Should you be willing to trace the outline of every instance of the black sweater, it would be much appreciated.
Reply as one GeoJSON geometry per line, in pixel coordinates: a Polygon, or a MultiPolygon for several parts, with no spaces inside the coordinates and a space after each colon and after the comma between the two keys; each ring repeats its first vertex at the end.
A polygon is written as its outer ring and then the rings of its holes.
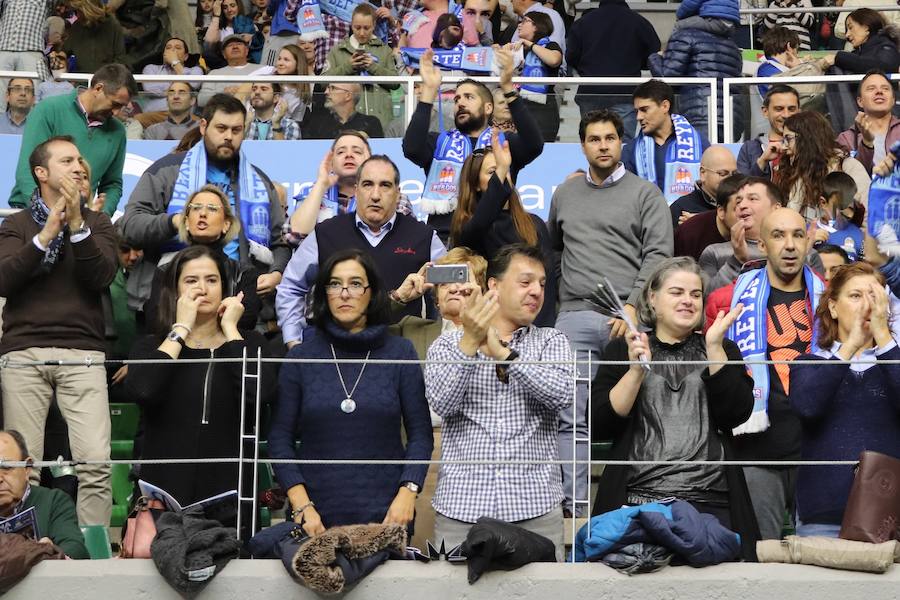
{"type": "MultiPolygon", "coordinates": [[[[516,230],[509,211],[503,208],[512,191],[512,186],[507,182],[501,183],[496,175],[492,175],[487,189],[477,202],[471,219],[463,225],[457,239],[451,239],[451,246],[465,246],[490,261],[499,249],[510,244],[523,242],[516,230]]],[[[555,322],[555,308],[557,297],[557,279],[555,255],[547,226],[537,215],[530,214],[538,235],[538,245],[544,254],[544,262],[546,277],[544,304],[534,324],[541,327],[552,327],[555,322]]]]}
{"type": "MultiPolygon", "coordinates": [[[[145,441],[141,458],[233,458],[238,456],[240,427],[242,363],[189,363],[178,361],[165,364],[130,364],[126,383],[128,392],[141,407],[145,432],[145,441]]],[[[141,478],[163,488],[184,505],[236,488],[238,469],[236,462],[210,464],[160,465],[142,465],[141,478]]],[[[183,348],[178,359],[209,359],[212,354],[216,358],[240,358],[246,346],[248,358],[256,358],[258,348],[263,348],[263,357],[268,356],[265,337],[255,331],[241,332],[245,340],[227,342],[214,351],[183,348]]],[[[172,360],[168,355],[158,350],[161,336],[147,336],[135,343],[130,359],[172,360]]],[[[263,363],[261,378],[261,402],[268,403],[274,395],[277,385],[276,363],[263,363]]],[[[247,423],[252,425],[254,418],[252,411],[256,380],[247,380],[247,423]]],[[[255,365],[248,363],[248,372],[255,373],[255,365]]]]}
{"type": "MultiPolygon", "coordinates": [[[[724,460],[734,460],[731,445],[731,429],[747,420],[753,409],[752,380],[741,365],[727,365],[711,376],[706,368],[701,376],[705,384],[711,432],[717,432],[724,451],[724,460]]],[[[614,410],[609,399],[609,393],[629,369],[629,365],[601,365],[592,386],[592,441],[613,440],[611,460],[626,460],[635,441],[634,409],[628,417],[621,417],[614,410]]],[[[732,529],[741,535],[743,559],[756,560],[755,545],[760,536],[743,472],[739,466],[726,466],[724,470],[728,488],[729,509],[732,529]]],[[[629,468],[621,465],[608,465],[603,471],[592,513],[596,515],[619,508],[626,502],[629,468]]],[[[624,338],[618,337],[608,344],[602,357],[604,361],[628,361],[627,345],[624,338]]],[[[742,356],[734,343],[726,339],[723,344],[728,360],[741,360],[742,356]]],[[[707,358],[704,352],[691,360],[702,360],[707,358]]],[[[653,337],[650,345],[660,344],[653,337]]],[[[665,367],[653,366],[655,372],[665,367]]],[[[640,393],[635,403],[642,401],[640,393]]]]}
{"type": "Polygon", "coordinates": [[[851,52],[840,51],[836,53],[835,62],[836,66],[851,73],[862,74],[874,69],[882,70],[887,73],[895,73],[900,67],[900,52],[897,47],[897,43],[886,36],[876,34],[869,37],[862,45],[851,52]]]}

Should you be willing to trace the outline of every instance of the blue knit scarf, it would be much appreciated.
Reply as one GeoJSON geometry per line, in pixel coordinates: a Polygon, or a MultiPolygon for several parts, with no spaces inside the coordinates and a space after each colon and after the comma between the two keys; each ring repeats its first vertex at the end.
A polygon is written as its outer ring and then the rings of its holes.
{"type": "MultiPolygon", "coordinates": [[[[699,167],[703,149],[700,135],[682,115],[671,114],[675,135],[675,142],[668,145],[666,150],[664,186],[662,190],[668,204],[672,204],[680,197],[693,191],[695,181],[699,179],[699,167]]],[[[637,174],[645,180],[656,183],[657,179],[655,164],[655,142],[652,136],[640,132],[634,143],[638,145],[635,150],[637,174]]]]}
{"type": "MultiPolygon", "coordinates": [[[[541,78],[549,76],[549,70],[537,55],[532,48],[526,55],[524,59],[524,65],[522,76],[527,77],[541,78]]],[[[522,97],[534,102],[542,104],[546,104],[547,100],[547,94],[550,86],[545,84],[531,83],[521,84],[520,92],[522,97]]],[[[550,37],[544,37],[534,44],[545,48],[550,41],[550,37]]]]}
{"type": "MultiPolygon", "coordinates": [[[[877,242],[880,253],[895,256],[900,256],[900,160],[895,165],[891,173],[884,177],[875,175],[869,189],[867,219],[867,231],[877,242]]],[[[896,156],[900,155],[900,143],[895,143],[889,151],[896,156]]]]}
{"type": "MultiPolygon", "coordinates": [[[[251,244],[256,243],[268,249],[270,242],[269,192],[264,182],[241,149],[239,153],[237,201],[243,234],[251,244]]],[[[207,184],[207,153],[204,143],[197,143],[187,152],[180,166],[166,214],[172,215],[182,213],[185,205],[191,194],[207,184]]]]}
{"type": "Polygon", "coordinates": [[[316,39],[329,37],[325,29],[320,6],[318,0],[288,0],[284,12],[285,19],[291,23],[295,23],[300,33],[301,40],[306,41],[313,41],[316,39]]]}
{"type": "MultiPolygon", "coordinates": [[[[734,287],[731,303],[731,309],[739,303],[743,305],[743,311],[730,327],[727,335],[738,347],[745,361],[765,361],[768,343],[767,332],[767,304],[771,289],[766,267],[744,272],[738,278],[734,287]]],[[[746,422],[733,429],[733,435],[758,433],[767,430],[770,424],[767,412],[770,388],[769,373],[769,364],[748,364],[754,383],[754,404],[752,414],[746,422]]],[[[824,283],[808,266],[804,265],[803,274],[808,301],[810,320],[814,314],[821,294],[824,290],[824,283]]],[[[817,351],[817,335],[813,326],[811,352],[817,351]]]]}

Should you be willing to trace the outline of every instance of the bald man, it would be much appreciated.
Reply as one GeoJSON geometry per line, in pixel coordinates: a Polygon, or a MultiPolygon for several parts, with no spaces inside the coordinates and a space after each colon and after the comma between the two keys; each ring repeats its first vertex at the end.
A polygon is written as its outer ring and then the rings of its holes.
{"type": "Polygon", "coordinates": [[[694,191],[678,199],[670,206],[673,222],[673,230],[691,217],[699,213],[716,209],[716,195],[719,184],[723,179],[737,171],[736,157],[728,147],[723,145],[711,145],[704,152],[701,158],[699,173],[699,179],[695,184],[694,191]]]}
{"type": "MultiPolygon", "coordinates": [[[[813,322],[818,299],[824,288],[824,280],[807,263],[812,246],[803,217],[793,209],[775,208],[763,219],[760,229],[759,249],[765,254],[765,265],[741,273],[733,284],[713,292],[708,299],[706,315],[714,320],[719,310],[728,310],[740,302],[745,309],[729,330],[727,337],[738,345],[745,360],[791,361],[810,350],[813,339],[813,322]]],[[[790,365],[749,364],[754,381],[755,409],[749,420],[733,430],[736,460],[784,461],[801,459],[801,423],[788,404],[790,365]]],[[[780,539],[785,513],[793,515],[795,467],[743,467],[762,539],[780,539]]]]}

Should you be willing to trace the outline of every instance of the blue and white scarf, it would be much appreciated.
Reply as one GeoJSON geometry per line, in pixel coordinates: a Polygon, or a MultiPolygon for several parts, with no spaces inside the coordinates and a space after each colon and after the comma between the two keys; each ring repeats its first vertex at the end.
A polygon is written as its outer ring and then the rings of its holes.
{"type": "MultiPolygon", "coordinates": [[[[765,361],[768,346],[767,329],[767,306],[771,288],[766,267],[744,272],[738,278],[734,287],[731,303],[731,309],[739,303],[743,305],[743,311],[730,327],[727,335],[738,347],[745,361],[765,361]]],[[[770,424],[767,411],[770,389],[769,364],[748,364],[754,384],[753,392],[754,398],[753,412],[748,420],[732,430],[733,435],[758,433],[767,430],[770,424]]],[[[810,319],[812,322],[821,294],[825,287],[824,283],[808,266],[804,265],[803,274],[807,296],[810,319]]],[[[812,327],[811,351],[815,353],[818,349],[815,327],[812,327]]]]}
{"type": "MultiPolygon", "coordinates": [[[[522,73],[522,77],[530,77],[541,78],[549,76],[549,70],[537,55],[533,49],[524,56],[524,67],[522,73]]],[[[547,96],[550,86],[545,84],[529,83],[521,84],[520,91],[521,96],[533,102],[542,104],[546,104],[547,100],[547,96]]],[[[544,48],[551,41],[549,37],[544,37],[535,44],[544,48]]]]}
{"type": "MultiPolygon", "coordinates": [[[[344,214],[355,212],[356,208],[356,199],[355,195],[350,198],[345,209],[340,201],[339,196],[339,189],[337,184],[329,188],[320,203],[320,209],[317,221],[320,222],[328,218],[344,214]]],[[[298,194],[294,198],[296,206],[307,200],[311,187],[298,194]]]]}
{"type": "MultiPolygon", "coordinates": [[[[238,172],[238,188],[236,196],[241,224],[241,231],[249,242],[251,255],[258,256],[254,249],[254,244],[268,249],[270,242],[270,216],[269,212],[270,200],[268,190],[263,180],[258,174],[241,149],[239,153],[238,172]]],[[[205,145],[198,142],[187,152],[180,166],[167,210],[168,215],[181,214],[187,201],[191,194],[207,184],[207,155],[205,145]]],[[[169,244],[169,249],[178,249],[169,244]]]]}
{"type": "Polygon", "coordinates": [[[322,16],[322,12],[318,0],[288,0],[284,12],[285,19],[291,23],[295,23],[300,33],[300,39],[304,41],[313,41],[319,38],[327,38],[328,36],[322,16]]]}
{"type": "MultiPolygon", "coordinates": [[[[891,173],[884,177],[875,175],[869,189],[867,219],[867,231],[877,241],[879,251],[884,254],[892,256],[900,256],[900,160],[898,160],[891,173]]],[[[896,142],[888,151],[895,156],[900,157],[900,142],[896,142]]]]}
{"type": "MultiPolygon", "coordinates": [[[[452,49],[442,49],[434,48],[434,57],[433,62],[440,68],[444,70],[460,70],[476,74],[490,74],[494,60],[492,48],[484,46],[476,46],[468,47],[461,43],[452,49]]],[[[406,65],[414,69],[419,69],[419,64],[422,56],[427,49],[422,48],[402,47],[401,55],[406,65]]]]}
{"type": "MultiPolygon", "coordinates": [[[[423,211],[427,214],[446,214],[455,210],[457,203],[461,168],[473,149],[469,138],[456,129],[442,131],[437,140],[432,162],[430,166],[421,198],[423,211]]],[[[475,149],[488,147],[491,143],[491,128],[487,128],[478,136],[475,149]]],[[[500,139],[505,139],[501,132],[500,139]]]]}
{"type": "MultiPolygon", "coordinates": [[[[685,117],[677,114],[671,114],[675,135],[675,142],[668,145],[666,150],[665,167],[666,171],[662,191],[669,206],[683,195],[690,193],[694,190],[694,182],[698,180],[701,156],[703,151],[701,137],[685,117]]],[[[653,183],[657,183],[657,175],[655,165],[655,142],[653,137],[645,134],[641,131],[635,140],[635,155],[637,175],[653,183]]]]}
{"type": "MultiPolygon", "coordinates": [[[[401,25],[402,29],[410,35],[414,34],[423,26],[429,22],[429,18],[421,11],[414,9],[406,12],[403,17],[401,25]]],[[[454,14],[462,23],[463,13],[463,5],[457,3],[453,0],[448,0],[448,13],[454,14]]]]}

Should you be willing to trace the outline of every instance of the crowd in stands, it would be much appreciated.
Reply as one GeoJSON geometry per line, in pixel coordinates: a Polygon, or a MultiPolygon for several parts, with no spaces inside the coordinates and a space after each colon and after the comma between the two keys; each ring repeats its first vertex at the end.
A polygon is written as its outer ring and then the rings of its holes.
{"type": "MultiPolygon", "coordinates": [[[[900,139],[892,74],[900,69],[896,33],[881,14],[863,6],[840,21],[849,49],[828,47],[805,0],[772,2],[798,11],[764,16],[762,76],[808,68],[865,75],[859,83],[826,92],[781,83],[758,87],[760,131],[749,131],[744,107],[736,120],[740,149],[709,143],[708,89],[698,85],[679,94],[658,78],[612,89],[580,86],[578,135],[584,160],[559,173],[546,221],[526,211],[516,187],[517,175],[558,139],[560,105],[554,86],[511,83],[514,76],[580,76],[733,77],[742,74],[741,36],[750,35],[736,0],[684,0],[664,48],[650,23],[621,0],[606,0],[577,20],[572,2],[401,0],[345,7],[288,0],[198,0],[194,19],[185,0],[160,4],[141,0],[7,0],[0,4],[0,68],[38,72],[41,81],[15,77],[4,82],[0,133],[22,135],[10,206],[21,209],[0,224],[0,297],[5,298],[0,346],[0,462],[42,458],[53,404],[68,428],[68,454],[79,463],[77,498],[38,486],[38,469],[0,466],[0,519],[36,505],[45,536],[73,559],[87,556],[75,525],[108,525],[111,513],[110,466],[110,399],[138,403],[142,421],[135,459],[228,458],[239,454],[241,434],[258,433],[272,459],[451,461],[443,464],[276,464],[273,471],[286,498],[286,517],[314,536],[341,525],[385,523],[453,548],[481,516],[497,518],[546,537],[564,559],[563,520],[677,497],[741,535],[743,559],[754,560],[756,540],[781,538],[786,516],[800,534],[837,536],[853,480],[850,469],[790,465],[797,460],[853,460],[865,449],[900,457],[900,367],[883,362],[900,359],[900,258],[887,256],[865,229],[872,175],[893,168],[892,145],[900,139]],[[243,141],[313,139],[332,141],[325,156],[284,156],[320,165],[315,180],[288,213],[287,192],[242,149],[243,141]],[[221,83],[202,79],[210,75],[391,75],[420,74],[416,107],[405,130],[394,108],[403,94],[392,84],[221,83]],[[172,151],[148,167],[126,200],[122,183],[127,137],[172,141],[172,151]],[[421,221],[401,188],[399,167],[370,141],[387,133],[401,134],[403,156],[422,169],[421,221]],[[489,51],[498,86],[470,78],[447,86],[444,74],[474,73],[443,67],[475,47],[489,51]],[[604,468],[594,504],[589,504],[591,442],[609,442],[613,459],[644,462],[604,468]],[[297,360],[261,363],[258,385],[242,386],[242,362],[203,362],[246,355],[297,360]],[[601,281],[624,308],[611,317],[595,309],[601,281]],[[784,467],[691,465],[690,460],[786,461],[784,467]],[[260,431],[241,430],[242,405],[269,415],[260,431]],[[197,81],[135,83],[135,73],[198,76],[197,81]],[[64,71],[90,72],[93,78],[78,89],[58,77],[64,71]],[[837,51],[810,59],[799,52],[823,46],[837,51]],[[432,278],[442,267],[460,267],[450,280],[432,278]],[[105,365],[105,358],[163,361],[105,365]]],[[[135,473],[187,504],[249,484],[233,461],[216,464],[144,464],[135,473]]]]}

